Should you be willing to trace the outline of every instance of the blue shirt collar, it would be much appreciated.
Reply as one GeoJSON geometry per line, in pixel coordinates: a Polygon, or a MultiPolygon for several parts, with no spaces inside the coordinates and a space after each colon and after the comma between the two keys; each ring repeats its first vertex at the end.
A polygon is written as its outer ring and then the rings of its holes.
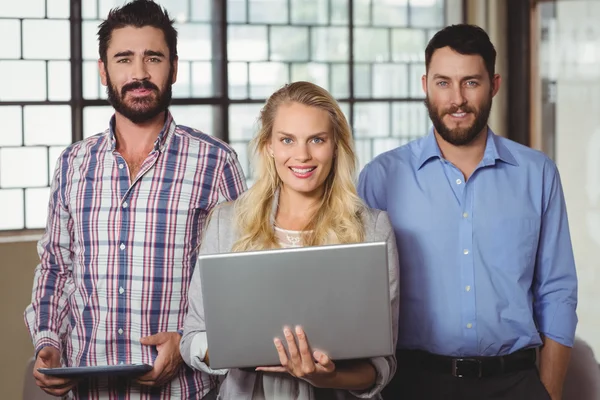
{"type": "MultiPolygon", "coordinates": [[[[500,160],[509,164],[517,166],[518,164],[516,160],[508,148],[502,143],[500,138],[488,127],[486,145],[482,162],[482,165],[486,166],[495,164],[496,160],[500,160]]],[[[428,135],[423,139],[422,144],[421,151],[419,156],[418,169],[421,169],[424,164],[431,159],[434,158],[442,159],[443,158],[435,137],[433,126],[430,130],[428,135]]]]}

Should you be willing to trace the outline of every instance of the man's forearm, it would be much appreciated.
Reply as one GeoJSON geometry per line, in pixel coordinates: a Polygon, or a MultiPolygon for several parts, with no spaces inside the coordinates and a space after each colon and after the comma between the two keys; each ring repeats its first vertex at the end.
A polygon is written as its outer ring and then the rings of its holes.
{"type": "Polygon", "coordinates": [[[552,400],[558,400],[562,399],[563,385],[570,359],[571,348],[563,345],[544,336],[543,341],[544,343],[540,351],[540,360],[539,367],[541,380],[549,393],[552,400]]]}

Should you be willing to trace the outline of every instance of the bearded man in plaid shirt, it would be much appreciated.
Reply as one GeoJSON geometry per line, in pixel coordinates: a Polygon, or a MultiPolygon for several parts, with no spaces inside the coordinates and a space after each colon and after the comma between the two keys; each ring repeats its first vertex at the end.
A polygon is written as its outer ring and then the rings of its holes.
{"type": "Polygon", "coordinates": [[[165,9],[149,0],[136,0],[111,11],[99,29],[99,72],[115,112],[105,131],[68,147],[59,158],[52,183],[46,231],[38,246],[41,261],[36,270],[31,303],[25,311],[25,320],[35,347],[36,360],[33,373],[39,386],[46,392],[56,396],[67,395],[79,399],[198,399],[216,396],[216,379],[192,370],[183,363],[179,352],[180,335],[187,307],[188,285],[194,269],[204,220],[220,200],[235,200],[247,187],[234,150],[223,142],[194,129],[176,124],[168,109],[171,99],[171,87],[177,77],[177,33],[165,9]],[[37,368],[126,364],[145,363],[153,365],[153,369],[144,375],[129,378],[107,377],[77,380],[53,377],[39,373],[37,368]]]}

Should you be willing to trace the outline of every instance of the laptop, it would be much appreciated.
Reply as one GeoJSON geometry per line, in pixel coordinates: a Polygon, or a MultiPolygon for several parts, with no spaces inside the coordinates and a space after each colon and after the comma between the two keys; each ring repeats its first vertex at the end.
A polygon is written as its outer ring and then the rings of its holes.
{"type": "Polygon", "coordinates": [[[281,338],[285,346],[283,327],[301,325],[305,331],[311,349],[323,350],[333,361],[394,355],[388,272],[387,245],[384,241],[368,243],[318,246],[207,255],[199,256],[197,267],[200,271],[210,365],[214,369],[281,365],[273,340],[274,336],[281,338]]]}

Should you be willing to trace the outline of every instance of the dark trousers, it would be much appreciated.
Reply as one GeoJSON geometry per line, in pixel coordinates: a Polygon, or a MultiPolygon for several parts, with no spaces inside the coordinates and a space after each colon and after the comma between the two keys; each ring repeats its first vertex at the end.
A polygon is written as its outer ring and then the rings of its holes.
{"type": "Polygon", "coordinates": [[[480,378],[461,378],[448,374],[417,368],[399,363],[398,369],[393,379],[384,389],[382,393],[384,400],[478,400],[550,400],[550,396],[541,382],[537,368],[533,366],[528,369],[480,378]]]}

